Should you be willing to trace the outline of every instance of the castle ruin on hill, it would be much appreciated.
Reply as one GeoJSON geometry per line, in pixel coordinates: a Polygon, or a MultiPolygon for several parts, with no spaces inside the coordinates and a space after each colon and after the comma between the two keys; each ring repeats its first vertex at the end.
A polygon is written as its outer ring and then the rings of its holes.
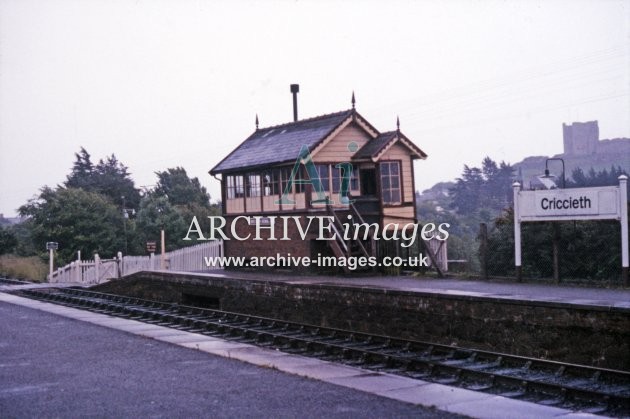
{"type": "Polygon", "coordinates": [[[564,156],[586,156],[596,154],[618,154],[622,155],[628,153],[628,144],[630,140],[626,138],[622,138],[605,140],[599,140],[599,132],[598,121],[589,121],[587,122],[575,122],[571,124],[563,124],[563,132],[564,156]]]}

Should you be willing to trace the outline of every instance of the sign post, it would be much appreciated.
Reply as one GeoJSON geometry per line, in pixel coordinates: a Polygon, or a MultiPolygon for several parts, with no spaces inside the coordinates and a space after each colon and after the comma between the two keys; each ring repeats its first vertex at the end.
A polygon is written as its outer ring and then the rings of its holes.
{"type": "Polygon", "coordinates": [[[622,269],[622,279],[625,286],[629,286],[629,256],[628,239],[629,241],[628,232],[627,195],[627,185],[628,177],[624,175],[619,176],[619,182],[621,206],[621,233],[622,269]]]}
{"type": "Polygon", "coordinates": [[[154,241],[147,241],[146,244],[146,251],[149,253],[155,253],[156,251],[157,243],[154,241]]]}
{"type": "Polygon", "coordinates": [[[515,263],[517,280],[521,279],[522,272],[521,249],[521,222],[577,220],[599,220],[614,219],[621,222],[622,280],[628,286],[629,257],[628,252],[627,183],[628,177],[621,174],[618,186],[561,189],[526,191],[520,190],[521,185],[517,182],[513,183],[514,199],[515,263]]]}
{"type": "Polygon", "coordinates": [[[519,283],[522,279],[522,271],[521,248],[521,226],[519,206],[519,194],[521,185],[517,182],[513,182],[514,202],[514,224],[515,256],[516,278],[519,283]]]}
{"type": "Polygon", "coordinates": [[[49,281],[52,277],[52,276],[54,269],[54,250],[58,250],[58,243],[56,242],[47,242],[46,245],[47,250],[49,250],[49,281]]]}
{"type": "Polygon", "coordinates": [[[155,241],[147,241],[146,244],[146,250],[150,255],[150,268],[152,271],[155,267],[154,266],[154,257],[156,250],[157,246],[157,242],[155,241]]]}

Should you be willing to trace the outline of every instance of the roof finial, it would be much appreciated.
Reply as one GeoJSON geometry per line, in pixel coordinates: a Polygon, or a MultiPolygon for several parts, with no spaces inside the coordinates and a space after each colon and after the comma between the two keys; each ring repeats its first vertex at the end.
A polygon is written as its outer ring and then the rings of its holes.
{"type": "Polygon", "coordinates": [[[396,120],[397,128],[397,132],[400,133],[400,120],[398,115],[397,117],[397,122],[396,120]]]}
{"type": "Polygon", "coordinates": [[[258,114],[256,114],[255,122],[256,128],[257,131],[259,128],[259,121],[258,114]]]}
{"type": "Polygon", "coordinates": [[[356,103],[354,91],[352,93],[351,104],[352,102],[352,107],[353,111],[355,109],[355,105],[356,103]]]}

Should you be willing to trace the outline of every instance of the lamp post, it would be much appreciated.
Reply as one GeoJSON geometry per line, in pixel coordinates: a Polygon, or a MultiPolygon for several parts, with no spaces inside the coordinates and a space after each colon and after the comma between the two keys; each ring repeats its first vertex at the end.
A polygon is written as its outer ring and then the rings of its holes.
{"type": "Polygon", "coordinates": [[[127,221],[130,217],[130,215],[135,215],[135,209],[131,208],[126,208],[126,203],[125,196],[121,196],[122,202],[122,206],[123,224],[124,230],[125,250],[125,254],[129,253],[128,252],[127,226],[127,221]]]}
{"type": "Polygon", "coordinates": [[[127,228],[126,225],[127,225],[127,221],[130,217],[130,215],[135,215],[135,210],[132,208],[126,208],[126,203],[125,196],[121,196],[122,202],[123,225],[124,229],[125,249],[125,254],[129,253],[128,252],[127,228]]]}
{"type": "Polygon", "coordinates": [[[550,177],[549,173],[548,164],[549,161],[560,161],[562,164],[562,172],[561,176],[562,182],[562,189],[566,188],[565,177],[565,164],[563,159],[561,158],[547,158],[545,162],[545,177],[550,177]]]}
{"type": "MultiPolygon", "coordinates": [[[[560,229],[558,224],[554,223],[552,226],[552,246],[553,268],[553,276],[556,283],[560,283],[559,262],[560,229]]],[[[566,187],[565,174],[565,164],[563,158],[548,158],[545,162],[545,177],[549,177],[549,173],[548,164],[549,161],[560,161],[562,164],[562,172],[561,176],[562,184],[562,188],[565,189],[566,187]]]]}

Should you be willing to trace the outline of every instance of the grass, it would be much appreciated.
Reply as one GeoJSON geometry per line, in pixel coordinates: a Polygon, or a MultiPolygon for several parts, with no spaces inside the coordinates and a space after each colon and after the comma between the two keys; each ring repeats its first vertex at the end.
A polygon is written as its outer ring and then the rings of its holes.
{"type": "Polygon", "coordinates": [[[28,280],[40,282],[45,281],[48,273],[48,267],[38,256],[25,257],[21,257],[9,254],[7,255],[0,255],[0,274],[4,275],[11,278],[28,280]]]}

